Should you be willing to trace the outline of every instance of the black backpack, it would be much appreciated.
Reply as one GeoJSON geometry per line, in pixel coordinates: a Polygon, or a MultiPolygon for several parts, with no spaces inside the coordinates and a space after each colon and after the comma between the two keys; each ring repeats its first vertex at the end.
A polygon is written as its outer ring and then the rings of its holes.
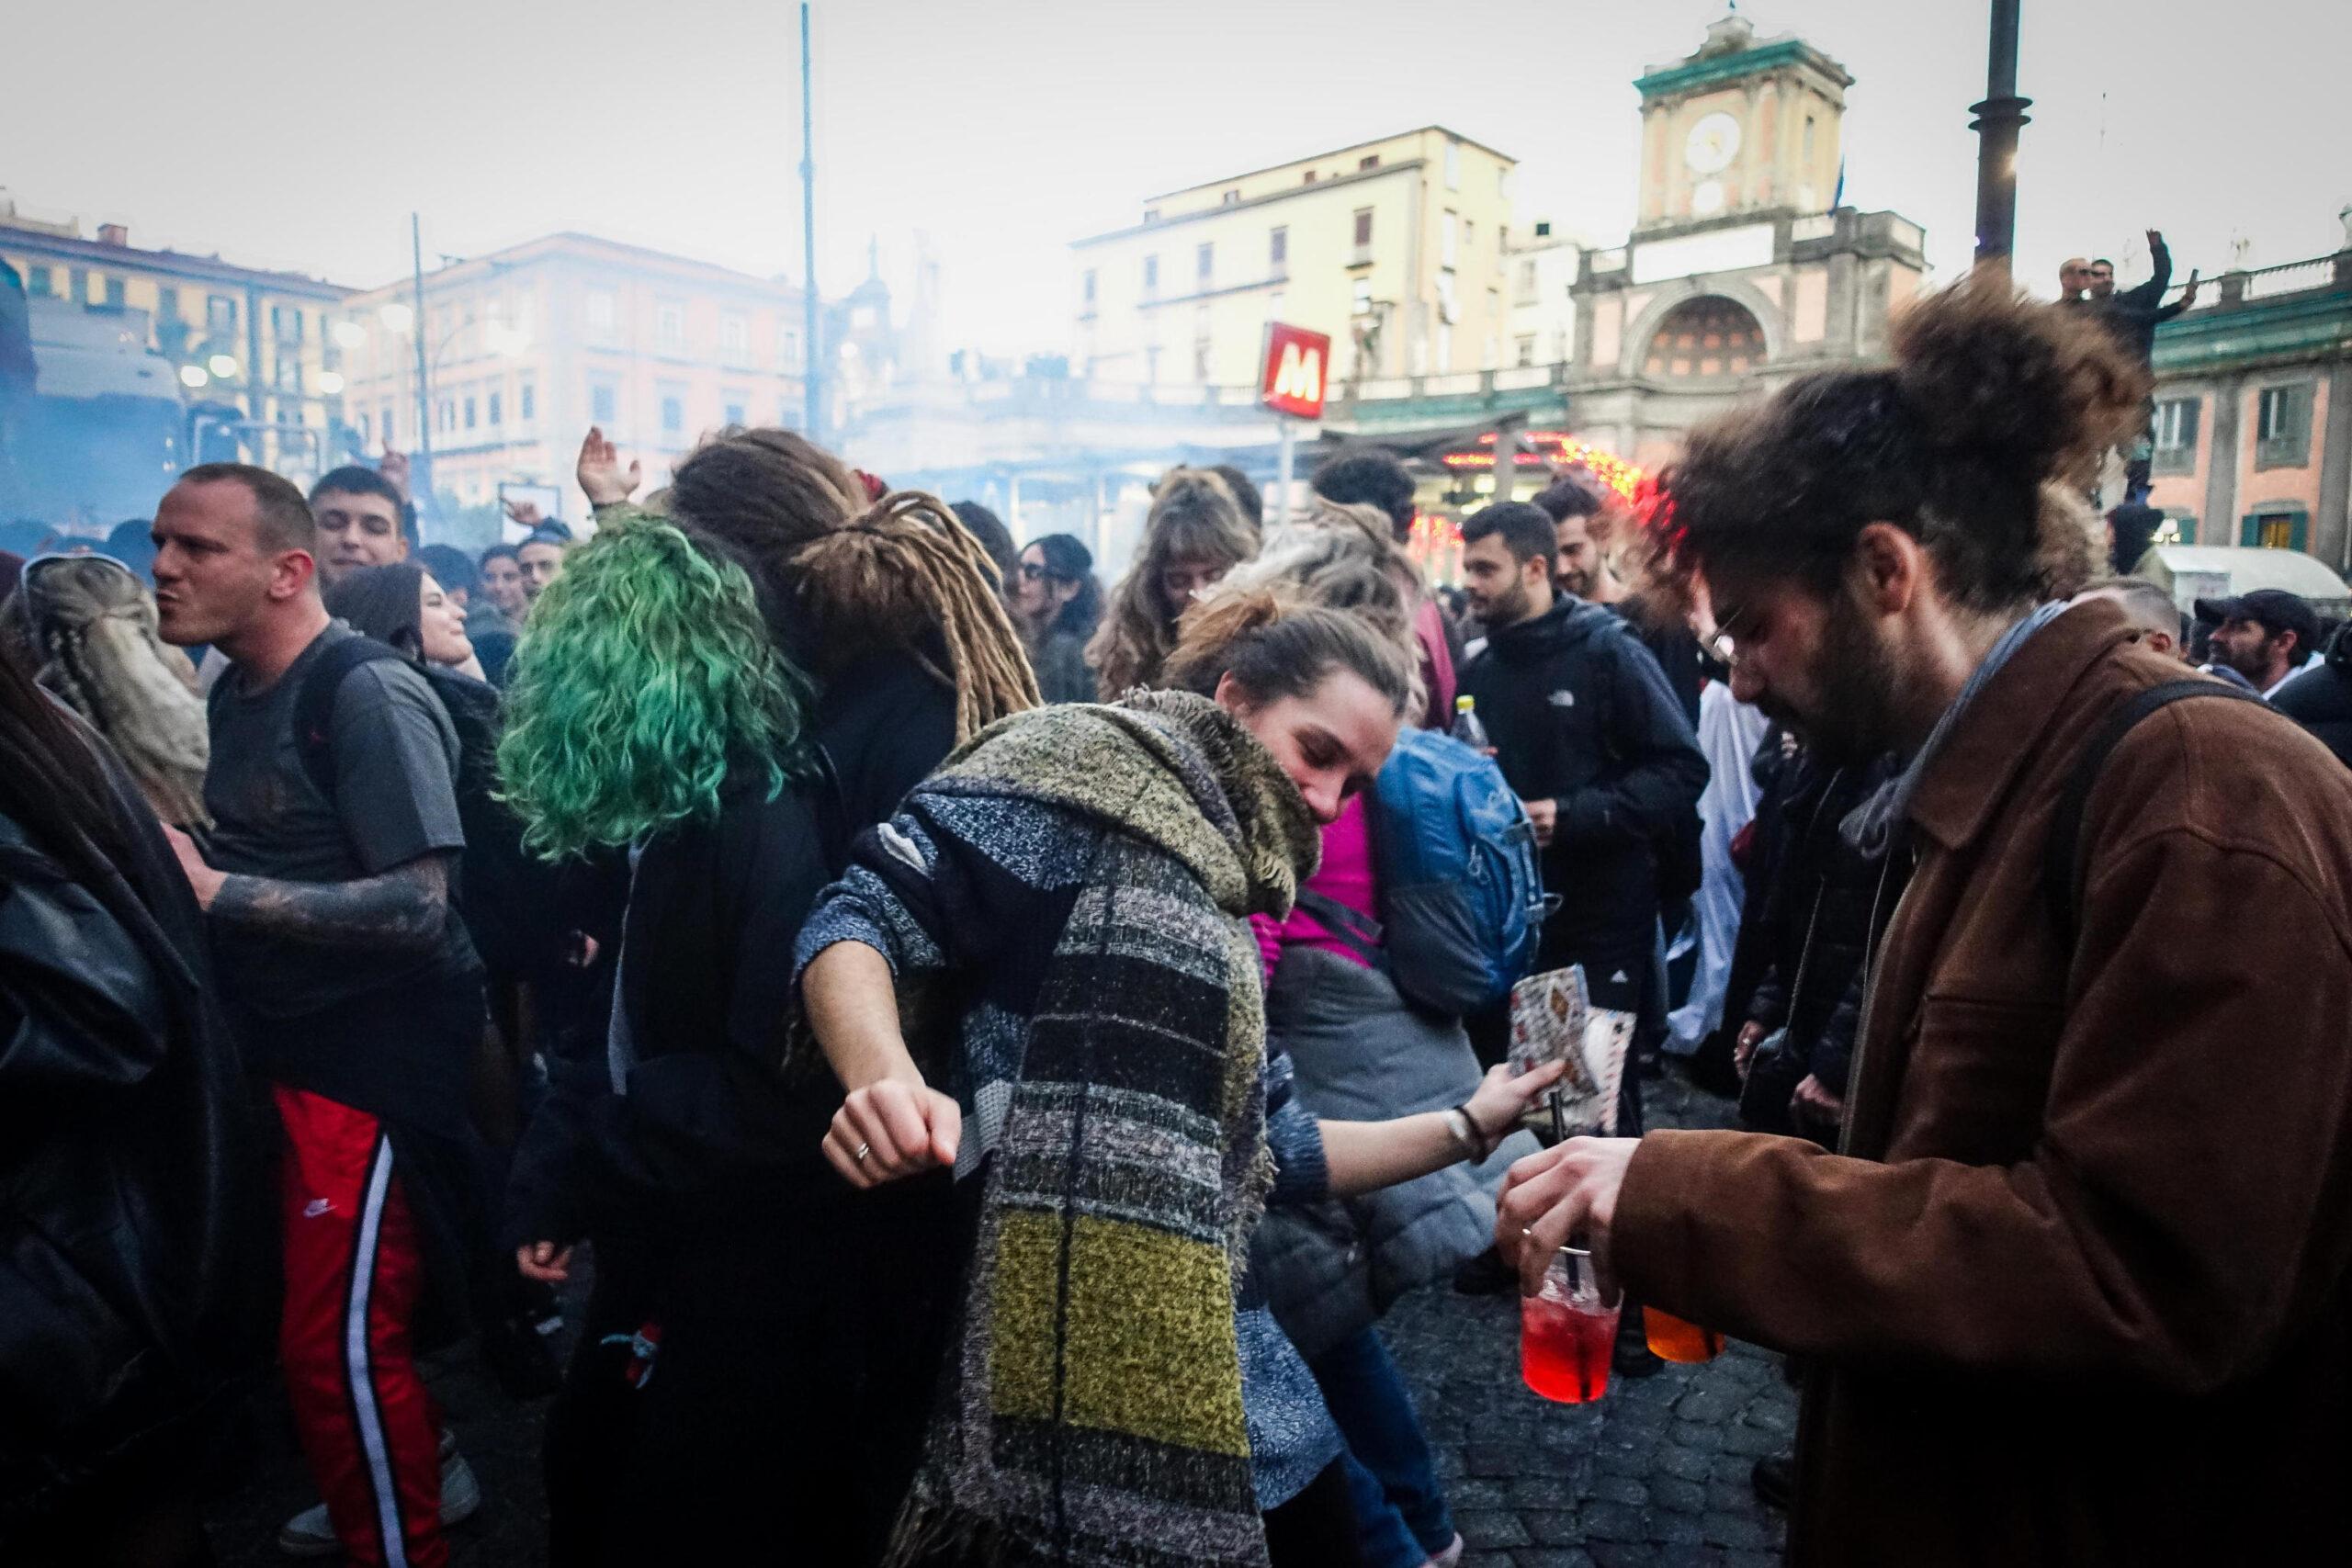
{"type": "Polygon", "coordinates": [[[305,673],[295,699],[294,726],[302,767],[312,784],[332,800],[334,782],[333,724],[335,699],[344,682],[360,665],[388,659],[406,663],[423,674],[451,722],[458,741],[458,761],[453,785],[466,843],[451,892],[483,961],[494,972],[516,973],[529,961],[529,928],[550,906],[551,869],[523,850],[521,821],[497,797],[496,752],[501,732],[498,692],[489,685],[411,660],[387,644],[359,635],[332,644],[305,673]]]}

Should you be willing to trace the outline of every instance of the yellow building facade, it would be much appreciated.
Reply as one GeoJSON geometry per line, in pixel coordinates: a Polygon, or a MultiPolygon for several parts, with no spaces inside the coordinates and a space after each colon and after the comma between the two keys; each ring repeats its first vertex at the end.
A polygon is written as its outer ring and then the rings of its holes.
{"type": "Polygon", "coordinates": [[[1247,385],[1256,380],[1266,323],[1276,320],[1331,335],[1335,383],[1487,369],[1510,363],[1512,321],[1507,249],[1514,158],[1434,125],[1173,192],[1148,201],[1138,225],[1076,242],[1075,367],[1092,379],[1154,386],[1247,385]]]}
{"type": "Polygon", "coordinates": [[[43,220],[0,203],[0,255],[22,276],[29,299],[64,302],[88,313],[117,316],[144,327],[148,346],[172,361],[184,401],[198,417],[200,457],[239,456],[303,479],[335,460],[330,434],[341,421],[345,344],[353,339],[346,288],[300,275],[244,267],[210,256],[132,245],[127,226],[107,222],[85,237],[78,220],[43,220]]]}

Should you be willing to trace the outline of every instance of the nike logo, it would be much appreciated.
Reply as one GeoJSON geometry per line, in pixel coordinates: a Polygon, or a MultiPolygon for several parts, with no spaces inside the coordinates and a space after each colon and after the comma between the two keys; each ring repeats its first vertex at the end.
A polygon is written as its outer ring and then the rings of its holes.
{"type": "Polygon", "coordinates": [[[331,1201],[323,1199],[313,1199],[307,1203],[303,1211],[304,1217],[309,1218],[319,1217],[329,1213],[333,1207],[331,1201]]]}

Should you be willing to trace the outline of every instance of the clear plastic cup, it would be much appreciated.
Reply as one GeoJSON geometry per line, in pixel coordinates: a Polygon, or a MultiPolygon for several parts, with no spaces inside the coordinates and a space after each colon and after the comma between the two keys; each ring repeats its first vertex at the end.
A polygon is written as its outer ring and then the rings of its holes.
{"type": "Polygon", "coordinates": [[[1606,1393],[1620,1314],[1621,1298],[1602,1296],[1589,1251],[1565,1247],[1554,1257],[1537,1295],[1521,1297],[1521,1375],[1532,1391],[1555,1402],[1576,1404],[1598,1400],[1606,1393]]]}

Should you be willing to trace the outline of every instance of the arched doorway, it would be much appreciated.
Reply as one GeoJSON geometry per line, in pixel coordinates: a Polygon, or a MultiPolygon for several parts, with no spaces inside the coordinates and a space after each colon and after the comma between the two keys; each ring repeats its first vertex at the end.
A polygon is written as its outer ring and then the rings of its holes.
{"type": "Polygon", "coordinates": [[[1699,296],[1677,304],[1659,322],[1643,356],[1642,374],[1654,378],[1679,379],[1744,375],[1764,362],[1767,343],[1760,324],[1749,310],[1733,300],[1717,296],[1699,296]]]}

